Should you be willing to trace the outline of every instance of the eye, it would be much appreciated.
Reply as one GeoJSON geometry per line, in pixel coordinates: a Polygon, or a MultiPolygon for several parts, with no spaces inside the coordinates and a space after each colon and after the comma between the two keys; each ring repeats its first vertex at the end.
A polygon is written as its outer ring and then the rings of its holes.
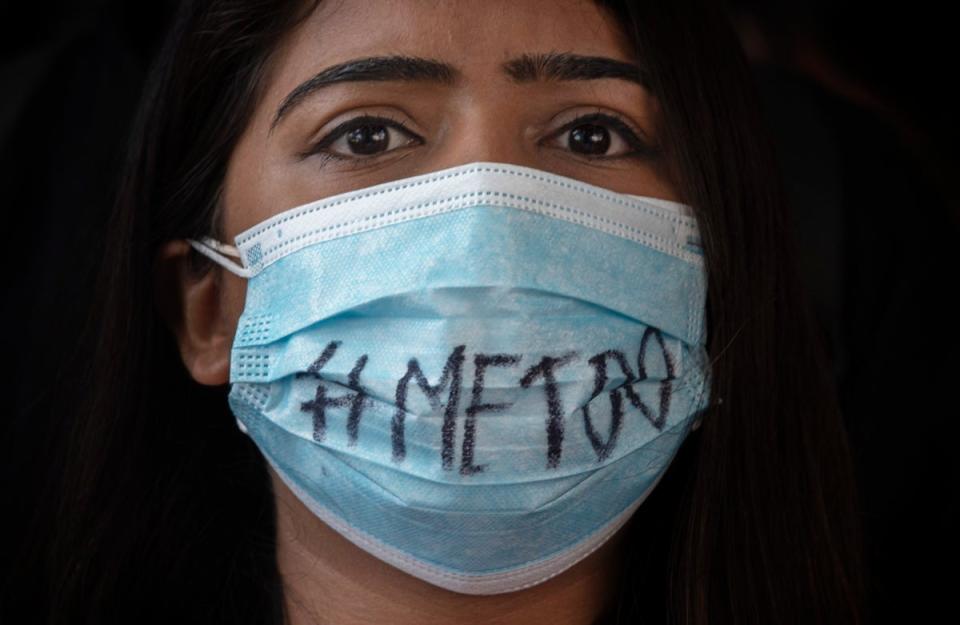
{"type": "Polygon", "coordinates": [[[659,155],[659,149],[644,140],[621,118],[605,113],[596,112],[579,116],[548,137],[548,141],[560,141],[561,147],[589,159],[610,160],[625,158],[644,159],[653,158],[659,155]]]}
{"type": "Polygon", "coordinates": [[[394,150],[397,148],[422,142],[421,138],[407,129],[403,122],[380,116],[361,115],[341,123],[314,144],[301,156],[305,157],[317,154],[322,155],[325,160],[366,160],[394,150]]]}

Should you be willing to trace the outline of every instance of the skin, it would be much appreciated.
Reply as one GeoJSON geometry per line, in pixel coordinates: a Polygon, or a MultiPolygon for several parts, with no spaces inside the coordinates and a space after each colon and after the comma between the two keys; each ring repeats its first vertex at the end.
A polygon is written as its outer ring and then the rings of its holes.
{"type": "MultiPolygon", "coordinates": [[[[284,41],[274,55],[261,100],[231,157],[223,189],[222,222],[225,241],[277,213],[326,196],[475,161],[494,161],[538,168],[625,193],[679,200],[658,159],[611,158],[593,161],[569,146],[570,131],[554,137],[556,130],[579,115],[603,110],[620,118],[655,142],[657,101],[638,84],[618,78],[518,84],[501,71],[500,64],[521,54],[568,52],[634,62],[630,46],[613,20],[590,2],[578,0],[486,0],[482,3],[411,0],[326,1],[284,41]],[[397,54],[440,60],[458,67],[464,79],[456,86],[396,81],[339,83],[296,105],[271,129],[278,108],[291,91],[323,69],[352,58],[397,54]],[[418,140],[394,128],[387,149],[368,160],[323,160],[319,155],[299,156],[338,124],[362,113],[402,121],[418,140]]],[[[425,583],[373,557],[340,536],[310,512],[271,471],[278,514],[277,561],[285,586],[286,605],[292,625],[310,624],[415,623],[501,624],[547,622],[557,625],[591,624],[610,601],[617,579],[624,530],[578,564],[538,586],[490,597],[459,594],[425,583]]],[[[183,240],[166,243],[157,257],[161,284],[172,286],[163,294],[185,367],[200,385],[228,384],[230,349],[245,297],[246,281],[218,267],[199,278],[187,271],[188,244],[183,240]]],[[[616,130],[600,121],[610,131],[610,155],[630,151],[616,130]]],[[[332,148],[346,158],[355,157],[343,137],[332,148]]]]}

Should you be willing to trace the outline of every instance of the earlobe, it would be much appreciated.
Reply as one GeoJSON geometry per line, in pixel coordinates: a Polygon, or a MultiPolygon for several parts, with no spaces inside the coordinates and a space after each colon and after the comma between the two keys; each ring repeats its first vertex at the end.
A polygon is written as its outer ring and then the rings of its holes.
{"type": "Polygon", "coordinates": [[[221,385],[229,382],[229,366],[233,332],[226,307],[219,271],[215,269],[199,274],[191,270],[189,262],[192,249],[187,241],[175,240],[163,245],[157,256],[155,269],[156,281],[155,299],[162,316],[175,336],[183,363],[195,381],[205,385],[221,385]]]}

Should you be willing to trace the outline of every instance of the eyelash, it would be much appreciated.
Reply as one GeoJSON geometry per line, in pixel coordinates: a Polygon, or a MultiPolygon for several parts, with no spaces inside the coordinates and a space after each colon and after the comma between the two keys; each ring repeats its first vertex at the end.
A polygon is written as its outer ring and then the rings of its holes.
{"type": "MultiPolygon", "coordinates": [[[[370,156],[345,156],[324,150],[340,138],[356,128],[376,124],[391,127],[411,136],[418,142],[422,142],[422,138],[408,129],[403,121],[381,116],[359,115],[340,124],[315,143],[305,152],[300,155],[302,159],[315,155],[321,157],[321,163],[332,160],[353,162],[373,160],[393,152],[396,148],[370,156]]],[[[617,156],[592,156],[581,154],[576,155],[587,160],[617,160],[626,159],[645,160],[655,158],[660,155],[659,149],[642,140],[623,119],[614,115],[598,112],[580,115],[551,134],[546,140],[551,140],[581,125],[597,122],[605,122],[623,137],[631,151],[617,156]]]]}

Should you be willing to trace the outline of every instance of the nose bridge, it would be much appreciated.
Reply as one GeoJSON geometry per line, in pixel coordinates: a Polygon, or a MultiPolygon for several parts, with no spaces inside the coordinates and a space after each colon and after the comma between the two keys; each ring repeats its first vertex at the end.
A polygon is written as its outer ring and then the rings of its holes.
{"type": "Polygon", "coordinates": [[[526,137],[522,107],[510,101],[492,85],[480,85],[481,96],[465,97],[455,103],[449,116],[436,166],[441,169],[478,161],[490,161],[535,167],[532,141],[526,137]]]}

